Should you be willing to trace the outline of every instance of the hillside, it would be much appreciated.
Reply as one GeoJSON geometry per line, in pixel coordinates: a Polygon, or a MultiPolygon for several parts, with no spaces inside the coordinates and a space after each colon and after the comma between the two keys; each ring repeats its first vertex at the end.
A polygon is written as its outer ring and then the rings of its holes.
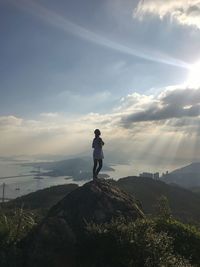
{"type": "MultiPolygon", "coordinates": [[[[155,214],[156,209],[155,206],[160,196],[164,195],[168,198],[171,210],[173,215],[177,218],[187,222],[194,221],[200,221],[200,194],[194,193],[189,190],[173,185],[169,185],[161,181],[154,180],[149,178],[135,177],[126,177],[128,178],[123,178],[118,181],[112,181],[112,183],[120,188],[133,195],[141,204],[144,211],[149,214],[150,213],[155,214]]],[[[77,185],[73,184],[67,185],[61,185],[52,187],[34,192],[6,203],[5,205],[10,208],[19,207],[23,206],[26,210],[27,209],[38,211],[44,216],[47,212],[49,208],[50,208],[63,198],[69,193],[78,187],[77,185]]]]}
{"type": "Polygon", "coordinates": [[[193,163],[184,167],[177,169],[167,174],[162,177],[162,180],[167,183],[175,183],[183,187],[188,188],[200,186],[200,164],[198,161],[197,163],[193,163]]]}
{"type": "Polygon", "coordinates": [[[66,185],[62,185],[54,186],[33,192],[10,201],[3,204],[4,208],[9,209],[7,210],[24,207],[22,209],[34,211],[43,216],[46,214],[49,209],[69,193],[79,187],[78,186],[77,184],[64,184],[66,185]]]}
{"type": "Polygon", "coordinates": [[[81,237],[85,230],[87,223],[97,223],[99,224],[111,222],[115,218],[125,217],[128,220],[135,221],[136,219],[144,217],[143,213],[138,207],[133,197],[122,191],[108,182],[99,180],[98,182],[90,182],[70,193],[54,206],[50,210],[45,219],[35,228],[33,232],[22,241],[21,245],[25,251],[26,256],[25,263],[25,267],[42,266],[73,266],[72,262],[76,261],[76,256],[71,252],[75,249],[77,242],[80,242],[81,237]]]}
{"type": "MultiPolygon", "coordinates": [[[[19,212],[6,216],[0,213],[0,249],[1,253],[0,262],[0,266],[5,267],[9,267],[13,266],[20,267],[109,267],[159,267],[163,266],[184,267],[199,266],[200,258],[200,232],[193,226],[186,225],[174,219],[170,216],[160,210],[159,216],[155,217],[151,217],[145,216],[141,208],[135,198],[117,186],[117,182],[113,181],[98,180],[89,182],[82,186],[75,189],[69,193],[52,207],[47,214],[39,223],[35,224],[29,212],[19,212]]],[[[119,181],[120,187],[122,182],[124,187],[128,186],[130,192],[138,184],[133,181],[141,179],[137,177],[127,177],[119,181]]],[[[140,182],[144,183],[146,179],[142,179],[140,182]]],[[[146,184],[152,189],[149,185],[146,180],[146,184]]],[[[154,184],[150,178],[150,183],[154,184]]],[[[47,190],[46,194],[51,194],[47,190]]]]}
{"type": "Polygon", "coordinates": [[[133,195],[140,201],[145,213],[155,213],[155,207],[158,200],[160,196],[164,195],[168,198],[170,207],[174,216],[186,222],[195,221],[200,221],[200,196],[194,193],[189,190],[173,185],[169,185],[161,181],[154,180],[150,178],[136,177],[126,177],[128,178],[123,178],[118,181],[117,184],[120,188],[133,195]]]}

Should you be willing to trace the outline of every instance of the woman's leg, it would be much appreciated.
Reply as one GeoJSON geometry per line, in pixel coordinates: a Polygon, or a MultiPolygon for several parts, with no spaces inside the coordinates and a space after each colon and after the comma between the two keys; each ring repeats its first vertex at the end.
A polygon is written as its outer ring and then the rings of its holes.
{"type": "Polygon", "coordinates": [[[103,165],[103,163],[102,159],[99,159],[98,161],[99,165],[97,170],[96,173],[96,177],[98,175],[103,165]]]}
{"type": "Polygon", "coordinates": [[[96,178],[97,174],[96,173],[97,164],[98,160],[96,159],[94,159],[93,172],[93,179],[96,178]]]}

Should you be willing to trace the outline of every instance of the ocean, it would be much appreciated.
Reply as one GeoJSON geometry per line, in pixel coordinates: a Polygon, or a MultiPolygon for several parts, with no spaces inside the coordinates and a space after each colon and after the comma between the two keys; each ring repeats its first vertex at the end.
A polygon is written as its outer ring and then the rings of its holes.
{"type": "MultiPolygon", "coordinates": [[[[88,181],[78,181],[80,182],[75,181],[70,177],[66,176],[54,177],[47,176],[43,176],[42,179],[35,179],[35,174],[31,171],[36,171],[36,169],[32,167],[25,167],[16,162],[8,161],[0,161],[0,201],[2,200],[3,194],[3,187],[4,189],[4,199],[13,199],[26,194],[42,189],[52,186],[64,184],[75,183],[82,185],[88,181]],[[7,178],[3,178],[12,176],[18,176],[20,177],[7,178]]],[[[112,166],[116,171],[102,172],[108,174],[112,178],[116,180],[123,177],[133,175],[133,169],[131,165],[114,165],[112,166]]],[[[41,172],[45,172],[45,171],[41,169],[41,172]]]]}
{"type": "MultiPolygon", "coordinates": [[[[0,161],[0,200],[2,200],[3,194],[3,186],[4,188],[4,198],[7,199],[11,199],[42,189],[52,186],[57,185],[63,184],[74,183],[72,178],[66,176],[54,177],[45,176],[40,179],[35,179],[35,174],[30,172],[34,171],[36,170],[32,167],[25,167],[20,165],[20,164],[7,161],[0,161]],[[20,177],[6,178],[2,178],[5,177],[10,177],[13,176],[18,176],[20,177]]],[[[40,172],[43,172],[42,168],[40,172]]],[[[82,183],[83,182],[78,183],[81,185],[82,183]]]]}

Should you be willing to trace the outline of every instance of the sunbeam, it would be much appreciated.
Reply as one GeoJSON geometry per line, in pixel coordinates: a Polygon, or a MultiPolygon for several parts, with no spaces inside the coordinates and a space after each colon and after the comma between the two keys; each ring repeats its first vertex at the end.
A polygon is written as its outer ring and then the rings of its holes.
{"type": "Polygon", "coordinates": [[[157,130],[156,126],[151,134],[151,138],[150,136],[148,143],[146,141],[144,146],[139,149],[141,149],[139,155],[140,161],[145,162],[149,164],[149,166],[154,166],[154,169],[148,170],[149,171],[154,171],[158,170],[155,167],[156,166],[161,170],[169,170],[173,169],[174,165],[174,160],[178,155],[177,156],[177,151],[182,144],[184,134],[180,132],[176,131],[169,131],[167,122],[165,122],[162,126],[160,125],[157,130]]]}
{"type": "Polygon", "coordinates": [[[188,86],[194,87],[195,88],[199,88],[200,86],[200,77],[199,73],[200,67],[200,62],[199,62],[195,63],[195,64],[191,66],[187,82],[188,86]]]}
{"type": "Polygon", "coordinates": [[[106,47],[119,52],[139,58],[147,60],[177,67],[185,69],[189,69],[191,68],[190,64],[178,59],[173,58],[167,55],[153,51],[148,51],[144,49],[138,48],[131,48],[127,46],[109,39],[72,22],[64,17],[51,10],[50,10],[34,1],[30,0],[24,1],[26,0],[8,0],[13,3],[17,6],[28,11],[39,18],[57,28],[67,33],[70,33],[88,41],[104,47],[106,47]]]}

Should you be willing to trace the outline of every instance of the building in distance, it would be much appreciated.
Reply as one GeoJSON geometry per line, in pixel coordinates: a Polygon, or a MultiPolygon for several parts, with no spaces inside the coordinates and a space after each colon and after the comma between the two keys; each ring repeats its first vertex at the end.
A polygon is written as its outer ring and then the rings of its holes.
{"type": "Polygon", "coordinates": [[[154,173],[144,172],[142,173],[141,174],[140,172],[139,177],[151,178],[157,180],[159,180],[160,176],[159,177],[159,172],[154,173]]]}

